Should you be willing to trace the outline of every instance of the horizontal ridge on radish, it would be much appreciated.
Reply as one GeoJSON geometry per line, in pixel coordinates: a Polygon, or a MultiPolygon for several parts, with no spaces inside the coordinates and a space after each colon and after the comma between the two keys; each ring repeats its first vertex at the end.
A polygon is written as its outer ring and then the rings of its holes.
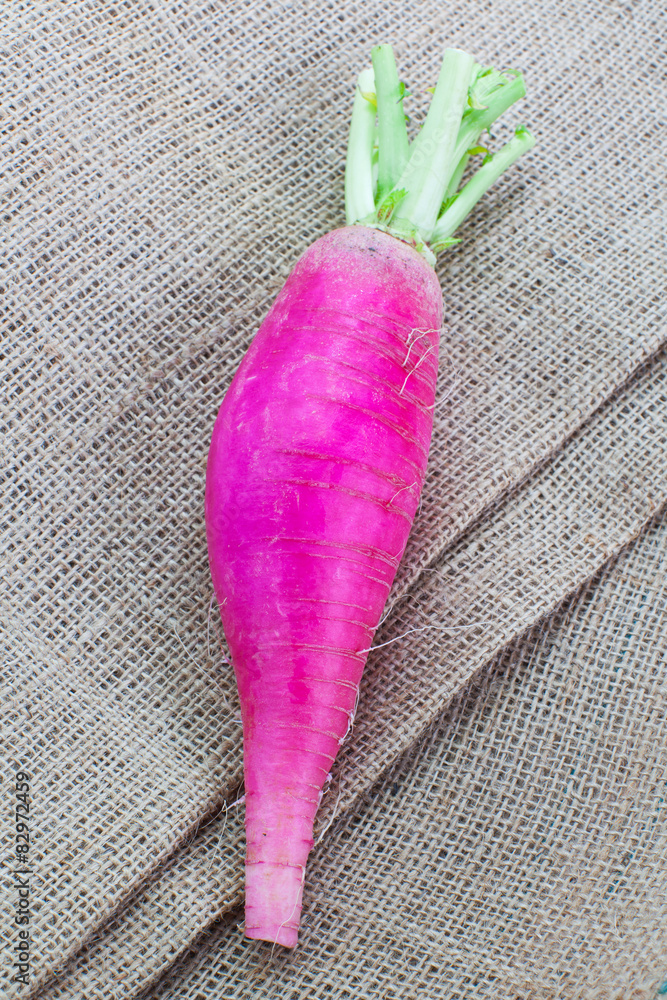
{"type": "MultiPolygon", "coordinates": [[[[313,842],[313,823],[331,767],[353,717],[362,671],[413,522],[425,476],[432,429],[442,311],[442,294],[427,239],[435,232],[441,244],[452,240],[439,221],[455,202],[446,192],[458,163],[443,171],[434,190],[427,142],[412,159],[401,106],[399,124],[394,105],[396,67],[386,45],[372,53],[381,80],[375,97],[373,71],[362,73],[353,111],[346,179],[347,225],[320,238],[301,256],[253,340],[224,399],[214,427],[207,468],[206,519],[211,573],[239,689],[243,723],[246,818],[246,935],[293,947],[297,938],[307,859],[313,842]],[[374,171],[375,104],[388,155],[379,150],[380,195],[374,171]]],[[[448,49],[442,69],[455,108],[445,108],[437,87],[434,101],[446,123],[433,133],[436,155],[452,154],[461,128],[471,129],[464,107],[482,70],[464,53],[448,49]]],[[[516,75],[495,80],[495,90],[516,85],[516,75]]]]}

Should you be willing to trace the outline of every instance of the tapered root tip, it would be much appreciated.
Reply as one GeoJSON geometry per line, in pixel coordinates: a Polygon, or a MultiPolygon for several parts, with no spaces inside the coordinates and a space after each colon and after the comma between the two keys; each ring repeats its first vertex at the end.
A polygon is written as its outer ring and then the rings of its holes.
{"type": "Polygon", "coordinates": [[[246,866],[245,934],[248,938],[264,940],[292,948],[297,944],[300,919],[305,868],[298,866],[279,865],[261,861],[246,866]]]}

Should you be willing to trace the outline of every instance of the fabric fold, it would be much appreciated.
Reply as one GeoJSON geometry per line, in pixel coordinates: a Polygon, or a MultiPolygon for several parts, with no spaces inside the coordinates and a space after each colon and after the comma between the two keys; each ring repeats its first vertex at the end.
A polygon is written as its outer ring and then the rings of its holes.
{"type": "Polygon", "coordinates": [[[307,926],[297,953],[269,956],[270,950],[244,940],[238,926],[218,926],[200,942],[197,952],[145,996],[151,1000],[210,1000],[223,994],[235,1000],[255,996],[258,982],[267,998],[307,993],[314,998],[374,995],[476,997],[509,1000],[551,996],[600,1000],[613,996],[651,1000],[667,991],[667,940],[665,792],[667,761],[664,714],[667,681],[664,670],[667,522],[664,512],[592,581],[493,660],[455,698],[410,754],[403,757],[356,807],[336,823],[314,857],[304,917],[307,926]]]}
{"type": "MultiPolygon", "coordinates": [[[[362,805],[368,791],[398,759],[405,756],[463,688],[498,653],[538,624],[585,584],[609,560],[641,532],[667,500],[667,353],[662,352],[632,385],[608,403],[548,466],[505,499],[487,518],[449,548],[394,611],[377,635],[378,650],[369,656],[353,731],[335,763],[331,788],[322,803],[316,836],[326,845],[328,828],[362,805]],[[570,488],[573,482],[580,484],[575,496],[570,488]]],[[[51,1000],[87,996],[130,997],[145,987],[220,916],[242,903],[241,874],[244,842],[242,807],[224,811],[175,857],[172,865],[138,894],[128,907],[43,995],[51,1000]],[[140,927],[152,927],[150,956],[136,950],[140,927]],[[106,981],[108,967],[115,967],[113,988],[106,981]]]]}

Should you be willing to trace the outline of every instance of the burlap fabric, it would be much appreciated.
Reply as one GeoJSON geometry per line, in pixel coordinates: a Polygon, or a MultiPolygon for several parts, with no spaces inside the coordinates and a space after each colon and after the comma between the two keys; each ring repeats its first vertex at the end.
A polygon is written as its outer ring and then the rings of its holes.
{"type": "MultiPolygon", "coordinates": [[[[69,998],[156,996],[653,997],[667,973],[664,687],[664,525],[650,522],[667,501],[664,141],[664,11],[656,2],[531,4],[311,5],[167,2],[22,4],[2,6],[3,388],[3,696],[0,704],[6,799],[3,843],[12,844],[11,780],[18,765],[32,774],[31,985],[27,991],[6,981],[6,995],[69,998]],[[341,223],[344,152],[353,79],[377,40],[393,41],[417,121],[445,43],[468,48],[482,61],[523,68],[530,95],[514,115],[537,134],[539,147],[498,184],[462,229],[463,244],[438,264],[447,306],[439,403],[425,497],[377,644],[408,634],[370,656],[357,718],[323,803],[299,951],[281,957],[241,938],[242,822],[240,728],[233,679],[218,642],[203,528],[203,473],[212,421],[239,359],[296,257],[316,236],[341,223]],[[153,987],[190,948],[196,951],[175,976],[153,987]],[[586,589],[580,589],[634,537],[636,541],[586,589]]],[[[3,969],[11,970],[15,887],[3,882],[3,969]]]]}
{"type": "Polygon", "coordinates": [[[223,923],[203,940],[192,957],[148,995],[154,1000],[219,998],[381,997],[422,998],[615,998],[656,997],[665,993],[667,931],[664,868],[666,859],[664,705],[667,694],[663,645],[655,641],[665,630],[667,519],[664,515],[592,583],[485,667],[474,683],[460,692],[411,755],[400,760],[345,819],[336,823],[326,844],[313,855],[310,898],[299,953],[288,957],[242,939],[234,923],[223,923]]]}

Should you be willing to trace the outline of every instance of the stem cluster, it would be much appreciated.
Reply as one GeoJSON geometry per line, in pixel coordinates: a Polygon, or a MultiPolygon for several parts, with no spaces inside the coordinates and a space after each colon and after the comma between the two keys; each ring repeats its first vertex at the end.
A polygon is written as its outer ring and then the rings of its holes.
{"type": "Polygon", "coordinates": [[[522,74],[512,70],[501,72],[476,64],[471,56],[458,49],[446,49],[427,116],[415,139],[410,144],[403,107],[405,86],[399,81],[391,45],[379,45],[372,50],[372,66],[361,72],[356,89],[351,122],[346,169],[345,192],[347,222],[375,226],[413,244],[433,264],[437,252],[459,241],[452,236],[467,214],[505,169],[536,142],[526,128],[518,127],[513,138],[492,155],[480,142],[483,135],[503,112],[526,93],[522,74]],[[471,156],[483,155],[483,163],[461,189],[460,183],[471,156]]]}

